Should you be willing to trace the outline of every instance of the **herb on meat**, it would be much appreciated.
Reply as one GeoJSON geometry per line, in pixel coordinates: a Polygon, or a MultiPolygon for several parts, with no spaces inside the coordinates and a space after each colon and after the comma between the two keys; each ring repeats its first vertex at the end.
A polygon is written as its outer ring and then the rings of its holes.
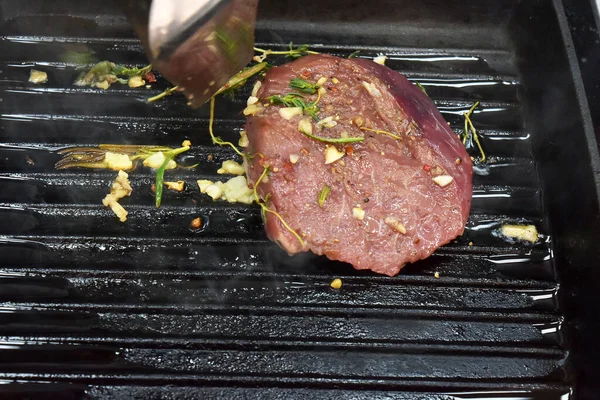
{"type": "Polygon", "coordinates": [[[312,117],[315,121],[319,121],[319,117],[317,115],[320,109],[316,106],[316,102],[320,99],[314,102],[305,102],[301,94],[294,93],[290,93],[282,97],[275,95],[270,96],[267,98],[272,104],[276,104],[281,105],[287,107],[298,107],[302,109],[304,113],[312,117]]]}
{"type": "Polygon", "coordinates": [[[269,173],[270,167],[266,166],[256,182],[255,181],[253,192],[256,203],[261,207],[261,216],[266,224],[266,213],[270,213],[276,216],[288,231],[293,234],[300,243],[303,248],[305,243],[297,232],[290,227],[280,214],[273,210],[269,209],[269,202],[270,194],[267,194],[263,202],[258,194],[257,189],[259,185],[263,180],[265,176],[269,173]]]}
{"type": "Polygon", "coordinates": [[[425,88],[422,84],[418,82],[414,82],[414,83],[425,95],[429,95],[428,94],[425,88]]]}
{"type": "Polygon", "coordinates": [[[300,121],[298,129],[301,133],[312,139],[327,143],[340,144],[349,143],[360,142],[364,141],[364,137],[349,137],[331,138],[318,136],[312,134],[312,125],[310,124],[310,120],[307,119],[300,121]]]}
{"type": "Polygon", "coordinates": [[[323,207],[325,202],[330,194],[331,188],[328,186],[326,184],[320,192],[318,198],[318,203],[320,207],[323,207]]]}
{"type": "Polygon", "coordinates": [[[226,95],[231,94],[246,84],[247,80],[253,76],[263,72],[269,68],[269,64],[265,62],[262,62],[246,68],[245,68],[229,79],[227,83],[216,92],[212,97],[222,94],[226,95]]]}
{"type": "Polygon", "coordinates": [[[464,123],[464,129],[461,138],[462,142],[466,145],[469,140],[473,139],[481,155],[479,161],[483,163],[487,158],[485,153],[480,142],[478,133],[471,120],[471,116],[473,112],[478,106],[480,102],[476,101],[473,105],[468,112],[464,113],[465,122],[464,123]]]}
{"type": "Polygon", "coordinates": [[[311,94],[315,94],[319,88],[319,85],[315,84],[312,84],[309,82],[300,78],[293,78],[290,82],[289,87],[304,93],[311,94]]]}
{"type": "Polygon", "coordinates": [[[363,130],[374,132],[378,134],[383,134],[391,137],[398,140],[401,140],[402,138],[396,135],[386,131],[382,130],[373,129],[364,127],[361,127],[358,129],[363,130]]]}

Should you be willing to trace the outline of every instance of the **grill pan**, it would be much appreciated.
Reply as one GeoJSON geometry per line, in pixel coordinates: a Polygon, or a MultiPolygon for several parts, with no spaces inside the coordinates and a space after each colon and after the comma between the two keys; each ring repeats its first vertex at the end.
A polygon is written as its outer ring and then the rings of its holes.
{"type": "MultiPolygon", "coordinates": [[[[264,48],[285,48],[288,42],[310,45],[313,50],[346,57],[358,49],[361,57],[388,56],[387,65],[423,85],[456,132],[462,128],[462,114],[478,99],[482,105],[473,117],[490,161],[474,175],[472,212],[464,235],[393,278],[374,275],[306,253],[290,258],[265,238],[257,207],[215,203],[198,192],[195,179],[218,179],[216,168],[234,153],[212,145],[208,133],[208,108],[189,110],[183,97],[174,95],[152,105],[144,100],[168,87],[162,79],[150,89],[111,88],[107,90],[72,87],[77,65],[62,59],[66,51],[93,51],[97,59],[142,66],[146,63],[141,47],[118,8],[102,1],[0,1],[0,383],[1,399],[181,399],[206,398],[289,399],[335,398],[372,399],[596,399],[599,305],[594,299],[600,285],[598,266],[598,152],[582,80],[565,10],[560,1],[464,1],[457,5],[442,1],[322,1],[284,2],[261,0],[255,40],[264,48]],[[116,175],[111,171],[54,170],[58,148],[103,143],[176,145],[189,138],[195,146],[185,156],[198,169],[169,172],[169,180],[186,180],[185,193],[165,192],[161,209],[153,208],[152,173],[140,168],[130,176],[135,193],[123,203],[131,214],[124,225],[99,203],[116,175]],[[503,222],[533,222],[544,236],[538,244],[511,243],[493,234],[503,222]],[[38,87],[27,82],[31,67],[49,72],[49,83],[38,87]],[[191,232],[187,225],[198,216],[208,222],[200,232],[191,232]],[[340,277],[344,284],[340,292],[329,288],[330,280],[340,277]]],[[[233,100],[217,99],[215,134],[234,141],[243,125],[242,109],[250,88],[246,88],[233,100]]]]}

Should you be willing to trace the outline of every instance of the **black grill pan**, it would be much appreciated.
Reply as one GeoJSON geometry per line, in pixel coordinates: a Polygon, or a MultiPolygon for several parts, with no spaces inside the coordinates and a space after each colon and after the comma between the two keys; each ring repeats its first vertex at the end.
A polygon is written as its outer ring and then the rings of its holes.
{"type": "MultiPolygon", "coordinates": [[[[73,87],[78,65],[65,59],[66,52],[92,52],[97,59],[144,66],[143,50],[117,6],[102,1],[0,1],[0,384],[0,399],[194,399],[198,398],[295,399],[596,399],[599,280],[598,153],[590,112],[579,65],[571,35],[576,7],[564,8],[560,1],[390,1],[261,1],[256,44],[266,48],[286,48],[288,43],[309,44],[313,50],[346,57],[358,49],[361,57],[388,56],[387,65],[423,85],[456,132],[462,128],[462,114],[477,100],[482,106],[473,116],[490,163],[475,170],[472,211],[465,234],[424,261],[406,267],[397,278],[382,277],[308,254],[290,258],[265,238],[257,207],[214,203],[197,191],[195,179],[217,179],[217,167],[234,153],[212,145],[208,133],[208,109],[190,110],[181,96],[173,95],[153,105],[144,100],[169,86],[162,78],[151,89],[114,87],[108,90],[73,87]],[[54,170],[58,148],[116,142],[178,146],[186,138],[195,145],[185,157],[199,168],[169,173],[169,179],[187,181],[185,193],[166,192],[161,209],[153,208],[152,173],[142,168],[130,175],[135,193],[123,203],[131,215],[123,225],[100,203],[115,175],[112,171],[54,170]],[[537,244],[510,243],[494,233],[503,222],[535,223],[544,238],[537,244]],[[37,87],[27,82],[31,67],[49,72],[49,83],[37,87]],[[199,232],[189,231],[189,222],[200,215],[208,224],[199,232]],[[329,288],[330,280],[339,277],[344,281],[340,292],[329,288]]],[[[250,91],[247,87],[232,100],[217,99],[216,135],[234,141],[244,122],[240,112],[250,91]]]]}

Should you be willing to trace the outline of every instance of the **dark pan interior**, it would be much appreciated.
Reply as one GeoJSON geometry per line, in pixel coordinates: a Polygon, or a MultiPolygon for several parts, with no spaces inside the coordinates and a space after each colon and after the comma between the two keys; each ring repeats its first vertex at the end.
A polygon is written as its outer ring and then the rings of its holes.
{"type": "MultiPolygon", "coordinates": [[[[379,276],[308,254],[290,258],[265,238],[257,207],[214,202],[199,193],[195,179],[215,179],[221,162],[234,156],[230,150],[213,146],[208,135],[208,107],[192,111],[178,94],[151,105],[145,99],[169,87],[161,78],[151,89],[114,86],[108,90],[73,87],[78,65],[64,59],[65,53],[93,51],[96,59],[143,66],[147,61],[125,18],[112,3],[85,1],[2,1],[0,7],[0,383],[0,399],[180,399],[203,398],[295,399],[330,398],[375,399],[585,399],[594,380],[592,360],[596,351],[598,303],[591,301],[598,290],[598,155],[561,5],[550,1],[465,1],[452,5],[444,1],[261,1],[256,37],[258,47],[284,48],[289,41],[342,57],[360,49],[360,57],[388,56],[387,65],[422,84],[456,132],[462,130],[463,114],[477,99],[482,105],[473,116],[490,163],[475,170],[472,212],[464,235],[393,278],[379,276]],[[123,203],[131,214],[124,225],[100,204],[116,174],[108,171],[54,170],[58,149],[76,144],[129,143],[177,146],[186,138],[195,145],[184,157],[199,167],[169,173],[169,179],[187,181],[185,193],[166,192],[161,209],[153,208],[153,172],[141,168],[130,175],[135,193],[123,203]],[[503,222],[535,223],[544,238],[537,244],[512,243],[495,234],[503,222]],[[37,87],[26,82],[31,68],[48,71],[49,83],[37,87]],[[200,232],[189,231],[189,222],[198,215],[208,222],[200,232]],[[329,288],[330,280],[341,276],[344,286],[339,292],[329,288]]],[[[234,141],[243,125],[241,112],[250,89],[245,87],[233,100],[217,99],[216,134],[234,141]]]]}

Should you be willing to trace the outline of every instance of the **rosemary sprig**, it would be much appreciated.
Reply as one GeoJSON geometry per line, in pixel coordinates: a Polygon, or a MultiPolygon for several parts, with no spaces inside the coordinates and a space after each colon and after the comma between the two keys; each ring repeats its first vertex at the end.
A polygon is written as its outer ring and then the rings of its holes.
{"type": "Polygon", "coordinates": [[[269,68],[269,64],[265,62],[262,62],[246,68],[245,68],[229,79],[227,83],[216,92],[212,97],[222,94],[226,94],[231,93],[236,90],[240,88],[246,84],[247,80],[253,76],[263,72],[269,68]]]}
{"type": "Polygon", "coordinates": [[[259,185],[262,181],[269,171],[269,166],[266,166],[257,181],[255,182],[253,192],[256,203],[261,207],[261,214],[263,217],[263,219],[266,223],[266,213],[270,213],[276,216],[288,231],[294,235],[299,242],[303,248],[305,245],[304,241],[296,231],[292,229],[289,225],[277,211],[271,210],[268,206],[268,200],[270,196],[270,193],[266,195],[265,201],[262,200],[258,194],[257,189],[259,185]]]}

